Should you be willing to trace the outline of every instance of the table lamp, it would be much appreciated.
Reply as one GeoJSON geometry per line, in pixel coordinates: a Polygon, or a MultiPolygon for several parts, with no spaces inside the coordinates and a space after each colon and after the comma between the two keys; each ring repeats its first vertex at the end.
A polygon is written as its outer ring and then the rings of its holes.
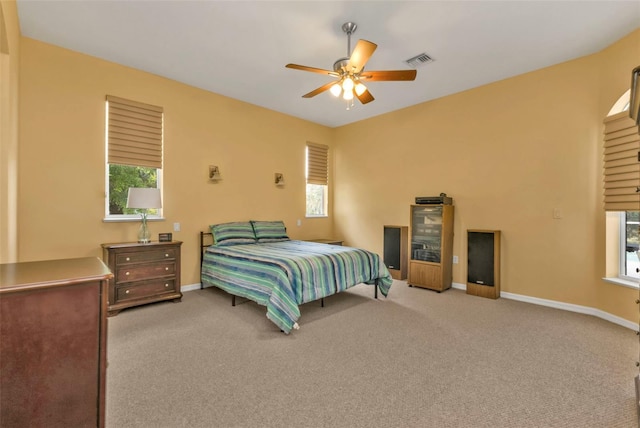
{"type": "Polygon", "coordinates": [[[148,209],[158,209],[162,207],[161,196],[160,189],[154,188],[129,188],[127,202],[127,208],[130,208],[138,210],[142,218],[142,222],[138,234],[138,243],[150,243],[150,233],[147,224],[148,209]]]}

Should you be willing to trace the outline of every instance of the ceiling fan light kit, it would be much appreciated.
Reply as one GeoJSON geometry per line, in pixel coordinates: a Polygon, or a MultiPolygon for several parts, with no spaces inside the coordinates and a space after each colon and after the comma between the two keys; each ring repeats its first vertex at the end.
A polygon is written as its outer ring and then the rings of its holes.
{"type": "Polygon", "coordinates": [[[324,74],[338,78],[338,80],[330,82],[304,95],[303,98],[310,98],[328,90],[334,97],[342,97],[347,103],[347,111],[354,105],[353,99],[357,98],[363,105],[375,100],[363,81],[414,81],[417,74],[416,70],[402,70],[370,71],[364,72],[364,67],[367,62],[377,47],[375,43],[360,39],[351,53],[351,36],[358,26],[352,22],[342,24],[342,29],[347,35],[347,57],[341,58],[334,62],[332,71],[328,70],[294,64],[286,64],[287,68],[324,74]]]}

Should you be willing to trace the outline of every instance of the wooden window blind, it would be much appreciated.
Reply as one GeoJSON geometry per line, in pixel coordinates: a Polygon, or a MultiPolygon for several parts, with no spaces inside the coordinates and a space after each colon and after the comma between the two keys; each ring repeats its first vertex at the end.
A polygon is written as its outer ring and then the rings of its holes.
{"type": "Polygon", "coordinates": [[[307,142],[307,184],[328,185],[328,146],[314,143],[307,142]]]}
{"type": "Polygon", "coordinates": [[[108,163],[135,166],[139,166],[162,169],[163,119],[163,108],[113,96],[107,95],[108,109],[108,163]]]}
{"type": "Polygon", "coordinates": [[[640,163],[638,158],[640,149],[640,136],[638,132],[638,128],[630,118],[628,110],[608,117],[604,121],[605,126],[604,137],[604,203],[606,211],[640,211],[640,194],[636,191],[640,185],[640,163]]]}

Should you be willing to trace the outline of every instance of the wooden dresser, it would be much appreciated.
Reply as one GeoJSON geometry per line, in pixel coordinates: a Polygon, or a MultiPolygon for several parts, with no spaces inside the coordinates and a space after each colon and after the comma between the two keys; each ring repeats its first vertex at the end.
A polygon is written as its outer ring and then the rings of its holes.
{"type": "Polygon", "coordinates": [[[108,316],[115,315],[123,309],[149,303],[168,300],[180,301],[182,297],[180,279],[181,253],[181,241],[172,241],[170,242],[153,242],[145,244],[135,243],[124,243],[102,244],[104,261],[114,273],[114,278],[109,282],[108,305],[108,316]]]}
{"type": "Polygon", "coordinates": [[[113,275],[100,259],[95,257],[5,264],[0,265],[0,427],[105,427],[105,394],[107,327],[106,309],[108,281],[113,275]]]}

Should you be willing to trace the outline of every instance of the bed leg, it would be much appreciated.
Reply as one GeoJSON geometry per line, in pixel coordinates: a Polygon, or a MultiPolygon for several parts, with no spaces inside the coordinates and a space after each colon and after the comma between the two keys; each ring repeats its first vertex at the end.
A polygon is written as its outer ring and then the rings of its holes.
{"type": "Polygon", "coordinates": [[[236,296],[234,295],[232,295],[232,306],[235,307],[236,305],[236,296]]]}
{"type": "Polygon", "coordinates": [[[378,280],[376,279],[374,283],[374,298],[377,299],[378,297],[378,280]]]}
{"type": "Polygon", "coordinates": [[[321,300],[321,307],[324,307],[324,298],[319,299],[321,300]]]}

